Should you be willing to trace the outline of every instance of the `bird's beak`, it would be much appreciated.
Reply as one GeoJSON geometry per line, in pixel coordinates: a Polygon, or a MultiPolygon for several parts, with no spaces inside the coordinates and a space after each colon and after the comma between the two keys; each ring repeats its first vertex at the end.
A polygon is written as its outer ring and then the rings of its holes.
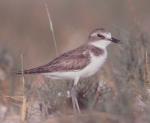
{"type": "Polygon", "coordinates": [[[109,40],[115,43],[119,43],[121,41],[113,37],[109,40]]]}

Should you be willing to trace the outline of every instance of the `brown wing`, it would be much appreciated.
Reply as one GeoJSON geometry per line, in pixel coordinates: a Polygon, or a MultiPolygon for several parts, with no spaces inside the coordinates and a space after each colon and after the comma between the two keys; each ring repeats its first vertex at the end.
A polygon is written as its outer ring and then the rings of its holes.
{"type": "Polygon", "coordinates": [[[65,70],[69,71],[83,69],[86,65],[90,63],[89,54],[89,52],[85,49],[87,48],[83,46],[81,47],[80,47],[76,50],[68,51],[70,52],[65,53],[51,61],[50,63],[46,64],[46,65],[31,69],[27,70],[24,71],[25,74],[40,73],[54,72],[61,71],[67,71],[65,70]]]}

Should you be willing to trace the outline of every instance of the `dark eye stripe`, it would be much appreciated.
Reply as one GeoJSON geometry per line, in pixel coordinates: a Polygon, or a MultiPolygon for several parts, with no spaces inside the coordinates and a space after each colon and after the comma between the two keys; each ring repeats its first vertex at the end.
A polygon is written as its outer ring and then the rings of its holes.
{"type": "Polygon", "coordinates": [[[103,39],[105,38],[103,35],[97,34],[97,36],[103,39]]]}

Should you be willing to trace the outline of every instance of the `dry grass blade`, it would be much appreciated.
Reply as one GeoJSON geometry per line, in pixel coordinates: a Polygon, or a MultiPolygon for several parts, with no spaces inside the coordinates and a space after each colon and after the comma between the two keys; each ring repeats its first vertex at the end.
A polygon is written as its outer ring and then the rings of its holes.
{"type": "Polygon", "coordinates": [[[22,74],[22,83],[23,93],[23,97],[22,95],[23,100],[21,108],[21,120],[24,122],[26,118],[27,110],[27,100],[25,94],[24,90],[25,92],[25,85],[24,72],[23,58],[23,55],[21,55],[21,64],[22,68],[21,66],[22,74]]]}
{"type": "Polygon", "coordinates": [[[58,53],[58,51],[57,44],[55,35],[52,21],[49,10],[47,4],[45,0],[43,0],[45,9],[46,9],[47,14],[49,22],[49,29],[51,30],[52,34],[53,41],[55,49],[56,57],[58,53]]]}
{"type": "Polygon", "coordinates": [[[146,49],[144,56],[145,54],[145,59],[144,57],[145,61],[144,65],[145,63],[144,67],[145,65],[144,69],[145,67],[144,74],[145,72],[144,76],[144,79],[146,83],[146,87],[148,83],[148,86],[150,84],[149,81],[149,69],[148,58],[148,54],[146,49]]]}
{"type": "Polygon", "coordinates": [[[4,98],[8,98],[16,101],[21,102],[23,101],[23,97],[21,96],[15,96],[3,95],[4,98]]]}

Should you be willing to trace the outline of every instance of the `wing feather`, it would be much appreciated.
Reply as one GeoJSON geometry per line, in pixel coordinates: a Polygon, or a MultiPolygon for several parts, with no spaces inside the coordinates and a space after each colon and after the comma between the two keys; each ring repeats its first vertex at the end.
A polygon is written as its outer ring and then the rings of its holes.
{"type": "Polygon", "coordinates": [[[82,69],[87,65],[90,63],[89,54],[89,53],[86,47],[82,46],[75,50],[70,50],[72,51],[67,52],[56,58],[47,64],[39,67],[27,70],[24,71],[25,74],[42,73],[52,72],[63,71],[67,71],[65,70],[69,71],[82,69]]]}

